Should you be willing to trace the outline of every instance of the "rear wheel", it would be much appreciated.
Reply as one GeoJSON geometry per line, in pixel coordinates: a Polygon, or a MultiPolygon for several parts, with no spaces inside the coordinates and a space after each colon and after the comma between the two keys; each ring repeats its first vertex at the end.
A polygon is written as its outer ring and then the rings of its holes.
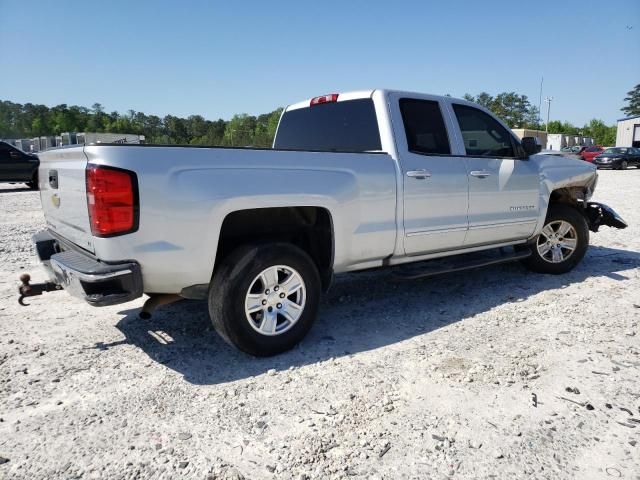
{"type": "Polygon", "coordinates": [[[316,316],[321,288],[319,275],[316,266],[308,255],[296,246],[284,243],[272,243],[240,247],[223,260],[212,280],[209,293],[209,313],[216,331],[230,344],[247,353],[258,356],[271,356],[291,349],[304,337],[311,327],[316,316]]]}
{"type": "Polygon", "coordinates": [[[620,165],[620,167],[622,170],[626,170],[628,167],[628,162],[625,160],[623,160],[620,165]]]}
{"type": "Polygon", "coordinates": [[[589,239],[589,230],[584,216],[574,208],[566,205],[550,206],[544,226],[540,234],[531,244],[532,255],[523,262],[530,270],[542,273],[559,274],[565,273],[573,269],[581,260],[584,256],[588,247],[589,239]]]}

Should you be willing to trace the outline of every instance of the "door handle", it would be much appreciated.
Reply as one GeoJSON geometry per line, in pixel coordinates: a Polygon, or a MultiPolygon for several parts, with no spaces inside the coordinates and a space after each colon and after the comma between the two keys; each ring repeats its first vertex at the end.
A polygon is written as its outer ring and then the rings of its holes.
{"type": "Polygon", "coordinates": [[[419,179],[425,179],[431,177],[432,173],[428,171],[423,169],[418,170],[408,171],[407,170],[406,175],[409,177],[419,179]]]}
{"type": "Polygon", "coordinates": [[[487,171],[481,170],[483,171],[472,171],[471,170],[470,175],[478,178],[485,178],[491,175],[492,174],[488,171],[487,171]]]}

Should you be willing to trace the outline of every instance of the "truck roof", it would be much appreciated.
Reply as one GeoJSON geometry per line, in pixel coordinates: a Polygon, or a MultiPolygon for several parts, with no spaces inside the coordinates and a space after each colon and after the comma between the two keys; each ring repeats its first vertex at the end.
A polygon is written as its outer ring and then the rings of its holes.
{"type": "Polygon", "coordinates": [[[428,94],[418,92],[390,89],[370,89],[368,90],[362,90],[332,93],[310,98],[297,102],[286,107],[284,111],[289,111],[309,107],[312,101],[325,97],[329,97],[332,95],[338,95],[336,102],[346,101],[364,98],[370,98],[376,91],[381,92],[384,94],[394,93],[411,97],[423,97],[427,96],[435,100],[444,99],[455,100],[464,103],[471,103],[463,99],[448,96],[428,94]]]}

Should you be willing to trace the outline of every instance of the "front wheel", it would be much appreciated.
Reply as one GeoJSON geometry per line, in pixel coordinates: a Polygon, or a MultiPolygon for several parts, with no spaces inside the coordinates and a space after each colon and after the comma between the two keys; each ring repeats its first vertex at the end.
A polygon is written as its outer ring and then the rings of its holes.
{"type": "Polygon", "coordinates": [[[215,329],[226,342],[247,353],[257,356],[271,356],[291,349],[307,334],[316,317],[321,289],[320,278],[315,264],[305,252],[294,245],[283,243],[270,243],[240,247],[223,260],[213,277],[209,292],[209,313],[215,329]]]}
{"type": "Polygon", "coordinates": [[[623,160],[620,165],[620,167],[622,170],[626,170],[628,167],[628,162],[625,160],[623,160]]]}
{"type": "Polygon", "coordinates": [[[539,273],[560,274],[570,271],[578,264],[585,255],[589,242],[589,232],[585,217],[575,208],[565,205],[550,206],[542,231],[530,245],[533,254],[524,261],[525,266],[531,270],[539,273]]]}
{"type": "Polygon", "coordinates": [[[37,190],[38,188],[38,180],[37,171],[33,176],[31,180],[32,181],[26,182],[27,187],[33,190],[37,190]]]}

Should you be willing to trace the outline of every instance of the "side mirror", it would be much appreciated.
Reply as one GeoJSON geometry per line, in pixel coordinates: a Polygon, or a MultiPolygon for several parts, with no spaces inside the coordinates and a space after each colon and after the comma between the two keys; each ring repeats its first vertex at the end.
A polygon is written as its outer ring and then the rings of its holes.
{"type": "Polygon", "coordinates": [[[542,148],[539,142],[539,139],[535,137],[523,137],[521,141],[521,145],[528,156],[536,154],[540,152],[542,148]]]}

